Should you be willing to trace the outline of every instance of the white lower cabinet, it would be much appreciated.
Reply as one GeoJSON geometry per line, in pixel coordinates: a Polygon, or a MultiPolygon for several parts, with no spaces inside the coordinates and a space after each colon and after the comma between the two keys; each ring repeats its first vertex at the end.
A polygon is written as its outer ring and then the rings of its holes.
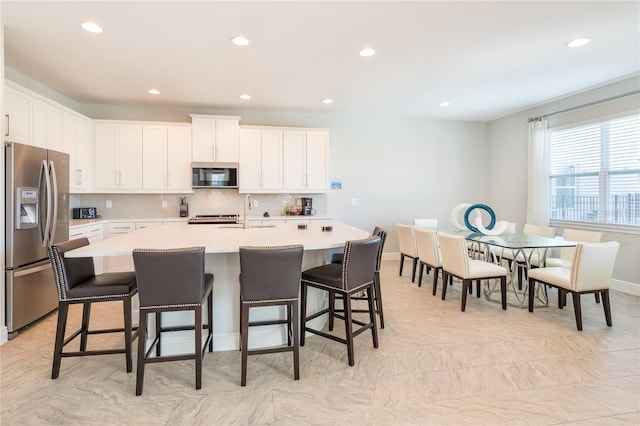
{"type": "MultiPolygon", "coordinates": [[[[92,224],[78,227],[75,227],[69,231],[69,240],[78,239],[84,237],[88,238],[90,244],[94,242],[99,241],[103,239],[103,224],[92,224]]],[[[93,257],[95,273],[98,275],[103,273],[104,269],[104,258],[100,257],[93,257]]]]}

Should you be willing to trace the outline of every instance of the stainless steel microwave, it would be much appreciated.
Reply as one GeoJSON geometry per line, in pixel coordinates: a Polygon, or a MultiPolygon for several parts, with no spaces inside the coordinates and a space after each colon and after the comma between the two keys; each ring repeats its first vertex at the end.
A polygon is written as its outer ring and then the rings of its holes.
{"type": "Polygon", "coordinates": [[[194,162],[192,165],[192,188],[238,188],[238,163],[218,163],[194,162]]]}

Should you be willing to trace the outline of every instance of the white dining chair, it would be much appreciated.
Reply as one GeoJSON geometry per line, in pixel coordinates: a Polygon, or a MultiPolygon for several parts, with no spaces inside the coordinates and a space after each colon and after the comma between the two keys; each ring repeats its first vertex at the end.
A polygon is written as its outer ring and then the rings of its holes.
{"type": "MultiPolygon", "coordinates": [[[[441,251],[443,272],[443,283],[447,283],[447,276],[454,276],[462,280],[463,287],[462,294],[461,311],[465,311],[467,294],[474,280],[476,281],[479,289],[481,280],[490,279],[500,279],[502,309],[506,310],[506,283],[507,269],[499,265],[481,260],[473,259],[469,257],[467,248],[464,237],[445,233],[439,232],[437,236],[441,251]]],[[[442,300],[445,300],[446,295],[447,285],[442,285],[442,300]]]]}
{"type": "Polygon", "coordinates": [[[416,227],[429,228],[433,229],[437,229],[438,225],[438,221],[437,218],[414,218],[413,221],[413,225],[416,227]]]}
{"type": "Polygon", "coordinates": [[[419,263],[418,286],[421,286],[424,269],[427,268],[427,272],[431,269],[433,269],[433,288],[432,295],[436,295],[438,275],[442,269],[442,265],[439,244],[438,246],[437,234],[433,230],[417,227],[414,232],[419,256],[419,263]]]}
{"type": "Polygon", "coordinates": [[[539,283],[558,288],[558,305],[561,310],[565,306],[566,292],[572,293],[577,330],[582,330],[581,294],[592,293],[601,295],[607,325],[612,326],[609,292],[615,261],[619,247],[619,242],[612,241],[601,243],[578,243],[574,250],[574,256],[571,262],[571,267],[556,266],[532,269],[529,273],[529,296],[528,303],[529,312],[534,312],[535,284],[539,283]]]}
{"type": "Polygon", "coordinates": [[[400,255],[399,276],[402,276],[403,268],[405,257],[411,258],[413,260],[412,269],[412,282],[415,282],[416,271],[419,258],[418,255],[418,250],[416,244],[413,226],[399,223],[397,225],[397,230],[399,245],[400,255]]]}
{"type": "MultiPolygon", "coordinates": [[[[581,230],[572,229],[566,228],[563,232],[562,236],[564,240],[587,243],[603,242],[604,237],[604,233],[600,232],[581,230]]],[[[548,258],[546,259],[545,266],[556,266],[571,267],[572,261],[573,260],[576,248],[574,247],[566,247],[560,249],[560,256],[548,258]]]]}

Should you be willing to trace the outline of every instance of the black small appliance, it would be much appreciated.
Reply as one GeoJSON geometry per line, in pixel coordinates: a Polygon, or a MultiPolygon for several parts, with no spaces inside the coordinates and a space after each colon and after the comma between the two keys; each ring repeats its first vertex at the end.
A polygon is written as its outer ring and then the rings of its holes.
{"type": "Polygon", "coordinates": [[[301,198],[302,210],[302,215],[309,216],[313,214],[312,202],[312,198],[308,197],[303,197],[301,198]]]}
{"type": "Polygon", "coordinates": [[[92,219],[97,218],[97,209],[94,207],[86,207],[84,208],[73,208],[72,211],[72,218],[75,219],[92,219]]]}
{"type": "Polygon", "coordinates": [[[180,197],[180,208],[179,213],[180,211],[180,217],[188,217],[189,215],[188,209],[188,205],[186,197],[180,197]]]}

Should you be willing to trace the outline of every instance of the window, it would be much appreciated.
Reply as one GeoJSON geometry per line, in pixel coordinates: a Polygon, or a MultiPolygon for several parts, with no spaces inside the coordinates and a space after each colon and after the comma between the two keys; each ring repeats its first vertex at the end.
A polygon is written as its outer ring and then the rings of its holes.
{"type": "Polygon", "coordinates": [[[578,222],[591,222],[640,226],[640,115],[635,115],[577,127],[549,131],[549,171],[551,219],[578,222]]]}

